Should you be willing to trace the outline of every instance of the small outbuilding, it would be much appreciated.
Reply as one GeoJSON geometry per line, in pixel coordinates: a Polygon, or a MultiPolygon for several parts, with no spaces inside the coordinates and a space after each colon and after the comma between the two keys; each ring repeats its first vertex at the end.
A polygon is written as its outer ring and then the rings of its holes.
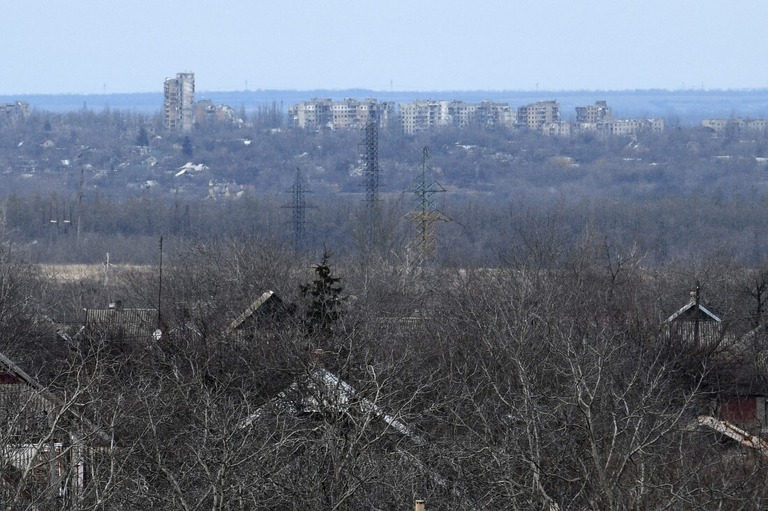
{"type": "Polygon", "coordinates": [[[722,326],[722,319],[704,306],[701,302],[699,285],[692,291],[690,301],[671,316],[665,321],[668,339],[688,344],[692,347],[714,347],[722,341],[724,333],[722,326]]]}

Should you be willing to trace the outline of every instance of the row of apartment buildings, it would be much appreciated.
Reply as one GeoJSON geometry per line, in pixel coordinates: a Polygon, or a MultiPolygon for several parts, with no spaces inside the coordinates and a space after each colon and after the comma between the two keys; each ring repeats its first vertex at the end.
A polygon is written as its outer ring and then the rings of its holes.
{"type": "MultiPolygon", "coordinates": [[[[664,120],[660,118],[618,119],[614,118],[612,110],[605,101],[596,101],[594,105],[576,107],[576,119],[573,125],[569,123],[565,130],[575,129],[578,133],[591,132],[609,136],[635,135],[642,132],[662,133],[665,128],[664,120]]],[[[570,131],[564,134],[569,135],[570,131]]]]}
{"type": "Polygon", "coordinates": [[[398,105],[393,102],[380,101],[370,98],[365,100],[349,99],[338,101],[327,99],[314,99],[293,105],[288,110],[289,121],[292,126],[304,129],[338,129],[361,128],[374,117],[383,128],[399,121],[405,133],[410,134],[437,126],[500,125],[513,125],[513,114],[507,104],[485,102],[474,104],[445,100],[420,100],[398,105]]]}
{"type": "Polygon", "coordinates": [[[288,107],[289,122],[292,126],[304,129],[338,129],[359,128],[366,125],[373,118],[377,119],[381,126],[387,126],[395,119],[396,106],[395,102],[380,102],[374,99],[366,99],[361,101],[354,99],[346,99],[342,101],[334,101],[330,99],[314,99],[288,107]]]}
{"type": "Polygon", "coordinates": [[[576,108],[576,122],[561,120],[561,108],[557,101],[541,101],[513,109],[508,104],[486,101],[478,103],[467,103],[455,100],[417,100],[397,105],[393,102],[380,102],[374,99],[359,101],[355,99],[336,101],[329,99],[314,99],[291,106],[288,111],[290,125],[304,129],[345,129],[363,127],[375,115],[381,126],[385,127],[397,122],[407,135],[443,126],[464,126],[525,128],[553,136],[569,136],[576,132],[594,132],[605,135],[634,135],[642,131],[660,132],[664,130],[664,119],[614,119],[610,108],[605,101],[598,101],[593,105],[576,108]]]}
{"type": "MultiPolygon", "coordinates": [[[[604,135],[634,135],[643,131],[660,132],[664,130],[663,119],[613,119],[612,110],[605,101],[598,101],[593,105],[576,107],[576,121],[572,123],[561,118],[561,106],[554,100],[537,102],[513,109],[509,104],[489,101],[471,103],[455,100],[416,100],[401,104],[369,98],[364,100],[350,99],[336,101],[329,99],[314,99],[293,105],[288,110],[289,124],[304,129],[340,129],[361,128],[374,118],[383,127],[399,124],[404,133],[411,134],[443,126],[465,126],[525,128],[553,136],[569,136],[574,133],[593,132],[604,135]]],[[[189,132],[197,125],[204,125],[207,121],[218,122],[235,119],[234,110],[224,105],[215,105],[209,101],[195,102],[195,73],[183,72],[164,81],[164,122],[167,130],[189,132]]]]}

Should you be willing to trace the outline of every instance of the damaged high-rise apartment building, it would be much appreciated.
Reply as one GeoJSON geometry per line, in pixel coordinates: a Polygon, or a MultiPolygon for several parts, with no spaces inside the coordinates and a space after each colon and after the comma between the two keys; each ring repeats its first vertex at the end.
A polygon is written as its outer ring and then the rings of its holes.
{"type": "Polygon", "coordinates": [[[166,128],[170,130],[191,131],[194,125],[194,98],[195,86],[194,73],[177,73],[176,78],[167,78],[164,83],[164,119],[166,128]]]}

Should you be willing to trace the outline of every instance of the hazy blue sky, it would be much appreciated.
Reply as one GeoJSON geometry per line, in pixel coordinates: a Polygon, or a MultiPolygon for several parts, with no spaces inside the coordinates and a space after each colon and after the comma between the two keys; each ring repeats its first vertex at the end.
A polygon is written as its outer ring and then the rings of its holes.
{"type": "Polygon", "coordinates": [[[377,90],[535,90],[680,88],[736,89],[768,87],[768,43],[765,33],[768,20],[768,0],[349,0],[6,0],[2,10],[0,94],[45,93],[160,92],[164,78],[181,71],[195,71],[198,91],[261,89],[367,88],[377,90]]]}

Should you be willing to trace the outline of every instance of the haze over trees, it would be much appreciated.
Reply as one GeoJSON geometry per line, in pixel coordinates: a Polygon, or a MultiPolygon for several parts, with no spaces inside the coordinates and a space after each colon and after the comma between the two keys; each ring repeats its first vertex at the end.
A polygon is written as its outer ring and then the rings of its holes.
{"type": "MultiPolygon", "coordinates": [[[[306,178],[312,206],[306,218],[312,223],[307,246],[319,248],[326,240],[336,253],[353,252],[363,190],[359,158],[359,131],[309,131],[284,129],[272,106],[245,114],[250,127],[214,123],[187,135],[165,132],[156,118],[114,110],[61,113],[34,112],[29,118],[0,126],[0,161],[4,225],[8,238],[24,246],[33,242],[40,261],[99,261],[108,250],[124,261],[154,261],[153,251],[136,239],[156,240],[161,235],[191,239],[208,239],[257,233],[280,238],[289,235],[287,202],[297,167],[306,178]],[[75,240],[80,225],[80,243],[75,240]]],[[[765,251],[761,212],[766,192],[766,133],[758,131],[718,135],[698,127],[682,126],[668,120],[665,133],[601,139],[589,134],[565,138],[543,136],[522,130],[443,129],[407,137],[394,128],[382,130],[379,143],[382,205],[391,220],[388,230],[392,245],[382,252],[401,251],[408,225],[401,219],[413,206],[409,192],[424,146],[429,146],[435,177],[448,192],[441,195],[441,209],[456,222],[445,226],[443,258],[461,265],[494,265],[514,239],[521,222],[544,222],[569,233],[572,240],[588,225],[621,244],[634,243],[658,262],[716,249],[731,250],[741,262],[756,263],[765,251]],[[491,234],[506,229],[503,240],[491,234]]]]}
{"type": "Polygon", "coordinates": [[[50,428],[33,434],[23,413],[7,418],[0,445],[60,442],[66,454],[81,444],[71,438],[69,410],[77,410],[97,429],[81,433],[89,447],[84,485],[69,493],[79,468],[67,466],[46,486],[31,468],[1,488],[0,501],[14,509],[410,509],[415,498],[426,499],[428,509],[742,509],[763,507],[767,461],[759,454],[697,425],[697,415],[715,413],[721,396],[748,396],[765,389],[766,205],[765,134],[716,136],[699,128],[674,126],[663,134],[625,138],[548,138],[522,131],[442,130],[411,137],[383,129],[379,145],[382,183],[376,244],[366,246],[357,132],[306,132],[283,129],[267,109],[250,114],[253,127],[212,126],[181,137],[161,131],[157,119],[120,112],[36,113],[24,122],[0,127],[3,243],[0,253],[0,350],[62,400],[50,428]],[[440,248],[433,264],[416,265],[411,246],[411,186],[424,146],[429,146],[433,171],[444,188],[439,207],[453,220],[440,225],[440,248]],[[706,307],[726,319],[714,344],[704,345],[666,329],[664,320],[686,303],[697,282],[706,307]],[[306,244],[296,251],[285,207],[297,166],[312,189],[306,244]],[[82,309],[102,309],[118,300],[123,310],[148,310],[153,321],[137,331],[89,326],[82,309]],[[52,263],[98,263],[82,276],[52,263]],[[179,173],[190,158],[203,168],[179,173]]]}

